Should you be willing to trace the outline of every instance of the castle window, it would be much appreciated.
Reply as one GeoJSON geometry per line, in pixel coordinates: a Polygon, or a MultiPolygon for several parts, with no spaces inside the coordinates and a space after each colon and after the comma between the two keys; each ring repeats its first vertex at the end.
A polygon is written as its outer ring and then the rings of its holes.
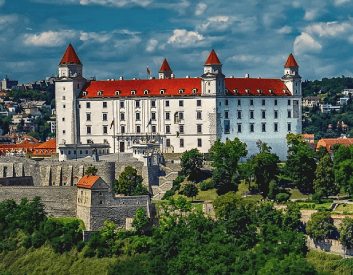
{"type": "Polygon", "coordinates": [[[104,194],[101,192],[99,192],[99,195],[102,196],[104,194]]]}
{"type": "Polygon", "coordinates": [[[67,131],[63,130],[63,134],[67,133],[65,132],[67,131]]]}
{"type": "Polygon", "coordinates": [[[166,125],[166,133],[169,134],[170,134],[170,125],[166,125]]]}
{"type": "Polygon", "coordinates": [[[262,105],[264,106],[266,102],[265,103],[265,99],[262,100],[262,105]]]}
{"type": "Polygon", "coordinates": [[[288,100],[288,106],[292,105],[291,104],[291,100],[288,100]]]}
{"type": "Polygon", "coordinates": [[[252,98],[250,101],[250,106],[253,106],[254,104],[254,100],[252,98]]]}
{"type": "Polygon", "coordinates": [[[257,90],[259,94],[262,94],[262,90],[260,89],[257,90]]]}
{"type": "Polygon", "coordinates": [[[288,116],[286,117],[291,118],[291,110],[288,110],[287,113],[288,116]]]}
{"type": "Polygon", "coordinates": [[[180,139],[180,148],[183,148],[184,146],[184,140],[182,139],[180,139]]]}
{"type": "Polygon", "coordinates": [[[90,113],[86,113],[86,120],[89,121],[91,120],[91,114],[90,113]]]}
{"type": "Polygon", "coordinates": [[[183,112],[179,112],[179,120],[183,120],[184,119],[183,116],[183,112]]]}
{"type": "Polygon", "coordinates": [[[237,127],[238,129],[238,133],[241,133],[241,124],[238,124],[237,127]]]}
{"type": "Polygon", "coordinates": [[[125,120],[125,114],[124,113],[120,113],[120,120],[123,120],[121,121],[125,120]]]}
{"type": "Polygon", "coordinates": [[[254,124],[252,122],[250,125],[250,132],[254,132],[254,124]]]}
{"type": "Polygon", "coordinates": [[[136,120],[139,121],[140,119],[140,113],[136,113],[136,120]]]}
{"type": "Polygon", "coordinates": [[[149,94],[149,90],[145,89],[147,90],[144,90],[144,95],[148,95],[149,94]]]}
{"type": "Polygon", "coordinates": [[[225,120],[224,123],[224,132],[225,134],[229,134],[230,132],[230,121],[229,120],[225,120]]]}
{"type": "Polygon", "coordinates": [[[156,133],[156,126],[154,125],[152,125],[152,133],[156,133]]]}
{"type": "Polygon", "coordinates": [[[103,113],[103,118],[102,116],[103,121],[107,121],[107,113],[103,113]]]}
{"type": "Polygon", "coordinates": [[[287,93],[287,89],[283,89],[283,91],[286,95],[287,93]]]}
{"type": "Polygon", "coordinates": [[[202,133],[202,126],[203,125],[199,124],[197,126],[197,133],[200,134],[202,133]]]}
{"type": "Polygon", "coordinates": [[[121,133],[125,133],[125,126],[123,124],[121,127],[121,133]]]}
{"type": "Polygon", "coordinates": [[[151,113],[151,118],[152,120],[156,120],[156,113],[154,112],[151,113]]]}
{"type": "Polygon", "coordinates": [[[88,154],[88,150],[87,151],[86,149],[85,154],[88,154]]]}
{"type": "Polygon", "coordinates": [[[239,98],[237,102],[238,106],[241,106],[241,100],[239,98]]]}
{"type": "Polygon", "coordinates": [[[202,147],[202,140],[200,137],[198,140],[197,138],[198,147],[202,147]]]}
{"type": "Polygon", "coordinates": [[[278,100],[276,98],[274,101],[274,105],[277,106],[278,104],[278,100]]]}
{"type": "Polygon", "coordinates": [[[79,154],[82,155],[82,150],[81,151],[80,149],[79,154]]]}
{"type": "Polygon", "coordinates": [[[266,123],[262,123],[262,132],[266,132],[266,123]]]}
{"type": "Polygon", "coordinates": [[[225,101],[225,105],[228,106],[229,104],[229,102],[227,98],[225,101]]]}
{"type": "Polygon", "coordinates": [[[121,91],[120,90],[116,90],[118,91],[115,91],[115,95],[120,95],[121,91]]]}
{"type": "Polygon", "coordinates": [[[107,102],[103,102],[103,108],[107,108],[107,102]]]}
{"type": "Polygon", "coordinates": [[[274,112],[274,118],[277,119],[278,117],[278,111],[276,109],[274,112]]]}
{"type": "Polygon", "coordinates": [[[233,89],[234,93],[238,94],[238,89],[233,89]]]}
{"type": "Polygon", "coordinates": [[[278,132],[278,123],[274,123],[274,132],[278,132]]]}
{"type": "Polygon", "coordinates": [[[170,147],[171,146],[170,141],[170,139],[166,139],[166,147],[170,147]]]}
{"type": "Polygon", "coordinates": [[[225,111],[225,119],[228,119],[229,117],[229,112],[227,111],[225,111]]]}
{"type": "Polygon", "coordinates": [[[160,94],[165,94],[165,89],[161,89],[160,92],[160,94]]]}
{"type": "Polygon", "coordinates": [[[273,89],[269,89],[270,94],[273,94],[274,92],[274,90],[273,89]]]}
{"type": "Polygon", "coordinates": [[[183,94],[184,93],[184,89],[179,89],[179,94],[183,94]]]}
{"type": "Polygon", "coordinates": [[[203,112],[199,111],[195,114],[197,114],[197,119],[200,120],[202,119],[202,113],[203,112]]]}
{"type": "Polygon", "coordinates": [[[79,83],[78,85],[77,83],[77,89],[81,88],[80,87],[79,83]]]}
{"type": "Polygon", "coordinates": [[[252,109],[250,112],[250,119],[254,119],[254,111],[252,109]]]}
{"type": "Polygon", "coordinates": [[[179,125],[179,131],[180,133],[184,133],[184,125],[179,125]]]}
{"type": "Polygon", "coordinates": [[[136,94],[136,90],[131,90],[131,95],[135,95],[136,94]]]}
{"type": "Polygon", "coordinates": [[[103,134],[107,134],[107,126],[103,126],[103,134]]]}
{"type": "Polygon", "coordinates": [[[68,155],[72,154],[71,153],[70,149],[69,151],[68,149],[68,155]]]}
{"type": "Polygon", "coordinates": [[[165,106],[168,107],[169,107],[169,100],[165,101],[165,106]]]}
{"type": "Polygon", "coordinates": [[[239,119],[243,118],[242,117],[241,111],[238,111],[237,114],[237,118],[239,119]]]}
{"type": "Polygon", "coordinates": [[[87,134],[91,134],[91,126],[87,126],[86,131],[87,129],[87,134]]]}
{"type": "Polygon", "coordinates": [[[153,100],[151,102],[151,107],[156,107],[156,102],[157,101],[153,100]]]}
{"type": "Polygon", "coordinates": [[[198,89],[194,88],[193,90],[192,88],[192,93],[195,94],[197,93],[198,89]]]}
{"type": "Polygon", "coordinates": [[[103,91],[98,91],[97,94],[99,96],[101,96],[103,93],[103,91]]]}
{"type": "Polygon", "coordinates": [[[120,101],[120,108],[124,108],[124,101],[120,101]]]}
{"type": "Polygon", "coordinates": [[[263,110],[262,113],[262,119],[265,119],[266,117],[266,111],[263,110]]]}
{"type": "Polygon", "coordinates": [[[103,201],[100,201],[100,204],[103,204],[103,201]]]}
{"type": "Polygon", "coordinates": [[[141,132],[141,128],[140,125],[137,125],[136,128],[136,132],[139,133],[141,132]]]}
{"type": "Polygon", "coordinates": [[[179,106],[182,107],[183,107],[183,100],[179,100],[179,106]]]}
{"type": "Polygon", "coordinates": [[[246,93],[250,94],[250,89],[245,89],[246,93]]]}
{"type": "Polygon", "coordinates": [[[288,123],[287,126],[288,133],[289,132],[291,131],[291,123],[288,123]]]}
{"type": "Polygon", "coordinates": [[[65,100],[67,98],[64,96],[62,96],[62,100],[65,100]]]}
{"type": "Polygon", "coordinates": [[[66,108],[66,105],[63,105],[63,108],[66,108]]]}
{"type": "Polygon", "coordinates": [[[197,104],[195,105],[200,106],[201,106],[201,100],[197,100],[197,104]]]}
{"type": "Polygon", "coordinates": [[[170,112],[166,112],[165,114],[165,118],[166,120],[170,120],[170,112]]]}
{"type": "Polygon", "coordinates": [[[90,108],[90,102],[86,102],[86,108],[90,108]]]}
{"type": "Polygon", "coordinates": [[[62,121],[65,121],[65,118],[63,116],[62,121]]]}

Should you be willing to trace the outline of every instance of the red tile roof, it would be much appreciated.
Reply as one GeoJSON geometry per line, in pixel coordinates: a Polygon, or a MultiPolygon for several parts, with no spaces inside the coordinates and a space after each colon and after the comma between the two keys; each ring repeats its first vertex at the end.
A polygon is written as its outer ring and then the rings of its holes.
{"type": "Polygon", "coordinates": [[[206,65],[221,65],[221,63],[217,55],[214,50],[212,50],[205,64],[206,65]]]}
{"type": "Polygon", "coordinates": [[[66,50],[66,51],[63,56],[59,64],[59,65],[64,64],[82,64],[75,51],[73,47],[70,43],[66,50]]]}
{"type": "Polygon", "coordinates": [[[305,139],[314,139],[314,134],[309,134],[305,133],[301,135],[303,136],[302,137],[305,139]]]}
{"type": "Polygon", "coordinates": [[[41,143],[38,147],[37,145],[36,149],[55,149],[56,147],[56,139],[51,139],[47,141],[43,143],[41,143]]]}
{"type": "Polygon", "coordinates": [[[166,59],[165,58],[159,71],[160,72],[167,72],[165,71],[169,72],[173,72],[172,71],[166,59]]]}
{"type": "Polygon", "coordinates": [[[225,86],[228,91],[228,95],[255,96],[259,96],[263,95],[270,96],[290,96],[291,94],[288,89],[282,81],[281,79],[272,79],[250,78],[225,78],[225,86]]]}
{"type": "Polygon", "coordinates": [[[91,189],[95,183],[99,178],[99,176],[91,175],[84,175],[80,180],[77,185],[77,187],[89,189],[91,189]]]}
{"type": "Polygon", "coordinates": [[[80,97],[85,98],[117,97],[137,97],[160,96],[166,96],[201,95],[201,78],[187,78],[183,79],[170,79],[128,80],[106,81],[93,81],[87,82],[82,90],[88,93],[84,96],[81,91],[80,97]],[[102,95],[98,95],[98,91],[102,91],[102,95]],[[131,94],[131,91],[136,91],[135,95],[131,94]],[[184,90],[183,93],[178,92],[180,89],[184,90]],[[193,89],[197,89],[195,94],[193,93],[193,89]],[[164,94],[160,92],[164,89],[164,94]],[[119,94],[115,93],[120,90],[119,94]]]}
{"type": "Polygon", "coordinates": [[[353,138],[327,138],[325,139],[321,139],[317,144],[316,149],[319,150],[317,149],[321,146],[327,147],[326,148],[328,152],[332,152],[334,144],[341,144],[347,146],[353,144],[353,138]]]}
{"type": "Polygon", "coordinates": [[[290,54],[285,65],[283,66],[286,67],[298,67],[298,65],[293,55],[291,54],[290,54]]]}

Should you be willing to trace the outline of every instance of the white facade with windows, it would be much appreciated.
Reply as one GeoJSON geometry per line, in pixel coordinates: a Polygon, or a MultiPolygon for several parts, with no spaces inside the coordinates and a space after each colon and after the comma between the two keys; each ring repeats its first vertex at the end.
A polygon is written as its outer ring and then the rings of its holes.
{"type": "Polygon", "coordinates": [[[285,135],[290,132],[301,133],[301,78],[298,73],[298,67],[292,55],[288,58],[285,68],[285,75],[280,79],[226,78],[222,72],[222,65],[213,50],[204,66],[204,74],[198,78],[176,79],[165,59],[159,74],[159,79],[137,80],[124,80],[88,81],[82,77],[82,65],[70,44],[60,64],[60,80],[56,82],[57,146],[68,144],[110,144],[110,153],[125,152],[132,152],[134,145],[148,141],[157,144],[161,152],[181,153],[192,148],[198,148],[200,152],[207,153],[217,137],[223,141],[237,137],[242,141],[247,143],[249,155],[257,153],[256,140],[261,140],[268,143],[282,160],[286,158],[287,150],[285,135]],[[66,71],[65,67],[67,63],[71,64],[66,71]],[[78,68],[73,67],[77,63],[78,68]]]}

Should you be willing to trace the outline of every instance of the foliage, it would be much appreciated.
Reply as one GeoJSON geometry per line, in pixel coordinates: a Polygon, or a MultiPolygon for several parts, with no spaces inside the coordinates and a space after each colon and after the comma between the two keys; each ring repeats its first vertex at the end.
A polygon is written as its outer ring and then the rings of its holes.
{"type": "Polygon", "coordinates": [[[175,195],[175,191],[172,189],[167,191],[166,191],[162,198],[162,200],[166,200],[169,199],[169,198],[174,196],[175,195]]]}
{"type": "Polygon", "coordinates": [[[201,191],[206,191],[214,188],[213,182],[211,181],[204,181],[200,183],[200,187],[201,191]]]}
{"type": "Polygon", "coordinates": [[[146,214],[145,208],[141,207],[136,210],[135,217],[133,221],[132,225],[140,235],[143,231],[149,223],[150,221],[146,214]]]}
{"type": "Polygon", "coordinates": [[[204,156],[197,150],[199,149],[191,149],[190,151],[186,150],[183,154],[181,158],[181,164],[180,162],[181,167],[181,171],[182,175],[188,176],[190,181],[195,181],[199,177],[201,173],[201,169],[203,166],[204,156]]]}
{"type": "Polygon", "coordinates": [[[254,157],[253,164],[254,173],[255,177],[255,181],[259,189],[262,193],[262,197],[267,197],[269,190],[269,185],[271,181],[276,179],[276,176],[279,171],[277,165],[279,161],[278,155],[270,153],[271,147],[268,147],[266,143],[262,143],[261,146],[262,147],[261,152],[254,157]]]}
{"type": "Polygon", "coordinates": [[[276,201],[280,202],[284,202],[289,200],[290,196],[290,194],[286,193],[278,193],[276,196],[276,201]]]}
{"type": "Polygon", "coordinates": [[[254,160],[255,156],[253,155],[249,157],[245,163],[241,163],[239,166],[240,177],[248,184],[249,188],[250,191],[251,187],[251,183],[254,177],[254,160]]]}
{"type": "Polygon", "coordinates": [[[196,197],[198,193],[199,192],[197,187],[194,184],[190,183],[189,184],[185,184],[181,192],[178,192],[181,194],[193,199],[193,197],[196,197]]]}
{"type": "Polygon", "coordinates": [[[335,146],[334,151],[335,176],[336,183],[337,182],[344,191],[348,192],[350,196],[353,196],[353,145],[346,146],[342,145],[337,145],[339,146],[335,146]]]}
{"type": "Polygon", "coordinates": [[[96,175],[97,169],[96,170],[95,166],[89,166],[86,171],[85,174],[86,175],[96,175]]]}
{"type": "Polygon", "coordinates": [[[212,173],[212,179],[214,186],[217,190],[218,195],[224,194],[230,191],[237,191],[238,185],[240,181],[238,173],[238,162],[241,157],[245,157],[247,155],[246,144],[241,142],[237,137],[233,141],[227,140],[224,144],[218,139],[210,149],[211,153],[211,157],[213,160],[212,166],[216,168],[212,173]]]}
{"type": "Polygon", "coordinates": [[[303,140],[301,135],[288,134],[286,138],[287,138],[287,143],[289,147],[288,151],[288,155],[285,167],[286,172],[293,182],[301,192],[312,193],[313,189],[314,172],[316,168],[316,165],[314,157],[314,152],[303,140]]]}
{"type": "Polygon", "coordinates": [[[315,153],[315,157],[319,160],[321,160],[321,158],[323,158],[326,154],[327,156],[328,152],[326,148],[327,147],[321,146],[316,150],[319,150],[315,153]]]}
{"type": "Polygon", "coordinates": [[[340,231],[339,229],[340,235],[340,243],[347,247],[347,249],[351,249],[353,246],[353,219],[349,217],[344,217],[346,218],[342,219],[340,226],[340,231]]]}
{"type": "Polygon", "coordinates": [[[310,236],[311,237],[316,240],[321,240],[326,239],[330,237],[334,229],[333,220],[331,217],[331,213],[329,212],[317,212],[312,214],[310,219],[307,224],[306,229],[306,230],[310,236]]]}
{"type": "Polygon", "coordinates": [[[313,182],[315,192],[321,194],[326,198],[330,195],[337,195],[340,189],[336,186],[335,182],[335,178],[333,164],[332,160],[329,154],[325,154],[320,160],[315,171],[315,178],[313,182]]]}
{"type": "Polygon", "coordinates": [[[217,197],[213,202],[212,204],[214,208],[217,217],[224,217],[225,213],[239,202],[243,199],[242,198],[234,192],[229,192],[225,194],[217,197]]]}
{"type": "Polygon", "coordinates": [[[141,176],[137,174],[137,170],[130,166],[126,166],[124,170],[119,176],[119,179],[115,181],[113,188],[114,192],[120,194],[129,195],[127,196],[136,195],[141,195],[148,194],[148,192],[146,188],[142,186],[142,184],[143,180],[141,176]]]}

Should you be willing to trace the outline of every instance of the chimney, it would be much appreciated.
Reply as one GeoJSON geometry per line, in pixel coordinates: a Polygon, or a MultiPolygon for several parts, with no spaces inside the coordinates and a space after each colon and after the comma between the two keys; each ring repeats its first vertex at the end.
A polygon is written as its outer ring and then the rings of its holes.
{"type": "Polygon", "coordinates": [[[190,78],[190,76],[188,75],[186,75],[186,78],[190,78]]]}
{"type": "Polygon", "coordinates": [[[120,79],[118,80],[124,80],[123,76],[122,76],[118,78],[120,79]]]}
{"type": "Polygon", "coordinates": [[[245,78],[249,78],[249,74],[245,74],[245,78]]]}
{"type": "Polygon", "coordinates": [[[230,75],[230,78],[234,78],[234,76],[232,75],[230,75]]]}
{"type": "Polygon", "coordinates": [[[172,80],[173,78],[174,80],[175,76],[172,72],[171,77],[172,80]]]}

